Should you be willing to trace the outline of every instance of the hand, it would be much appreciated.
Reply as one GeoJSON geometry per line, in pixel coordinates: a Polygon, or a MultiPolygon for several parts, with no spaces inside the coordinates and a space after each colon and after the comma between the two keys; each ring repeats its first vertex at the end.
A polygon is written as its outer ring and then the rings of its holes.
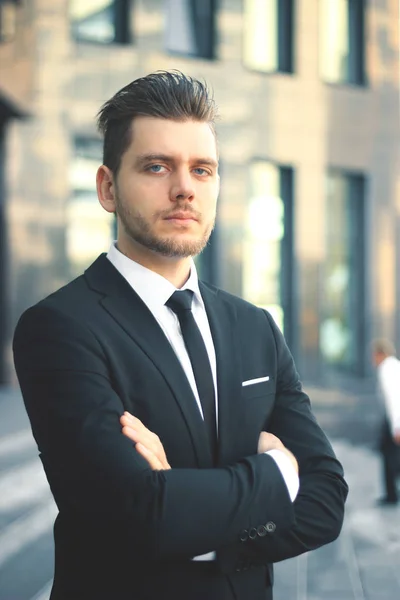
{"type": "Polygon", "coordinates": [[[120,419],[122,427],[122,433],[128,438],[135,443],[135,447],[139,454],[143,456],[150,466],[152,470],[169,470],[171,468],[167,460],[163,446],[158,436],[145,427],[141,421],[128,412],[124,412],[120,419]]]}
{"type": "Polygon", "coordinates": [[[396,444],[399,445],[400,445],[400,430],[396,430],[394,433],[393,439],[396,444]]]}
{"type": "Polygon", "coordinates": [[[298,463],[295,457],[290,450],[286,448],[278,437],[270,433],[262,431],[260,434],[258,445],[258,452],[259,454],[267,452],[270,450],[275,449],[279,450],[285,453],[291,461],[297,473],[299,472],[298,463]]]}

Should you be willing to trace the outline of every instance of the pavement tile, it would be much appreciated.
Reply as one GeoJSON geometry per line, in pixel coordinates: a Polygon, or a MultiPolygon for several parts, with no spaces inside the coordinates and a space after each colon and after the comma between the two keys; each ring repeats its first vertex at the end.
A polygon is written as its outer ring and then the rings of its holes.
{"type": "MultiPolygon", "coordinates": [[[[400,596],[400,507],[382,508],[375,505],[375,499],[382,495],[380,458],[373,448],[375,416],[365,419],[355,405],[347,417],[344,412],[340,415],[337,406],[331,411],[329,407],[331,401],[328,397],[326,401],[325,424],[338,457],[343,464],[350,489],[342,533],[336,541],[317,550],[275,565],[275,581],[274,600],[397,600],[400,596]],[[328,428],[334,428],[335,436],[328,428]]],[[[3,442],[4,452],[11,468],[14,454],[9,449],[9,435],[14,442],[18,435],[25,435],[28,425],[22,402],[17,391],[8,392],[0,389],[0,438],[3,442]]],[[[25,456],[25,446],[18,437],[18,460],[25,456]]],[[[3,471],[4,486],[6,482],[4,476],[7,471],[3,471]]],[[[368,406],[373,407],[372,400],[368,406]]]]}
{"type": "Polygon", "coordinates": [[[397,600],[400,596],[400,507],[381,508],[375,505],[376,498],[382,495],[381,484],[380,459],[371,446],[354,445],[347,440],[339,439],[333,441],[334,449],[345,470],[345,475],[350,489],[343,528],[338,540],[313,552],[306,554],[307,560],[301,557],[275,564],[275,591],[274,600],[397,600]],[[298,585],[299,560],[306,569],[301,592],[298,585]]]}

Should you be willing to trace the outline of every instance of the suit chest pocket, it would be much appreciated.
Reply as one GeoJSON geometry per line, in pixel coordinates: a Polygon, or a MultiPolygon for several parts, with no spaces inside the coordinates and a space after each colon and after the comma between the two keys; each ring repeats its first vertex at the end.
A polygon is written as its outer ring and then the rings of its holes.
{"type": "Polygon", "coordinates": [[[250,400],[270,396],[271,394],[275,394],[276,389],[275,380],[272,376],[266,381],[257,382],[250,385],[242,386],[242,399],[250,401],[250,400]]]}

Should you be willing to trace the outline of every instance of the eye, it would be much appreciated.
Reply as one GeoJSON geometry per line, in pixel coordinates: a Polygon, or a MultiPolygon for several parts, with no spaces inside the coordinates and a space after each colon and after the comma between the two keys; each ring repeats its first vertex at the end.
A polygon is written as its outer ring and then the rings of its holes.
{"type": "Polygon", "coordinates": [[[195,168],[194,170],[197,175],[199,175],[203,176],[209,174],[209,173],[206,169],[202,168],[195,168]]]}
{"type": "Polygon", "coordinates": [[[157,165],[152,165],[149,167],[148,168],[149,171],[154,173],[158,173],[162,172],[162,169],[166,168],[161,165],[155,164],[157,165]]]}

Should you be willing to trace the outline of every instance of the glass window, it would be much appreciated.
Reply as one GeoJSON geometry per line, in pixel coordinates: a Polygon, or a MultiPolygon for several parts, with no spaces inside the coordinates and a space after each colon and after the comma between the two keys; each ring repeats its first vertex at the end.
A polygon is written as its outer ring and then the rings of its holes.
{"type": "Polygon", "coordinates": [[[219,242],[219,227],[217,222],[216,225],[211,235],[208,243],[201,254],[198,255],[194,258],[199,278],[204,281],[213,285],[219,285],[219,279],[218,266],[219,260],[219,250],[218,246],[219,242]]]}
{"type": "Polygon", "coordinates": [[[0,3],[0,43],[4,42],[5,43],[12,41],[15,37],[16,33],[17,11],[16,0],[2,0],[0,3]]]}
{"type": "Polygon", "coordinates": [[[364,82],[364,0],[320,0],[320,64],[321,76],[325,81],[333,83],[353,83],[360,84],[364,82]]]}
{"type": "Polygon", "coordinates": [[[70,273],[73,278],[78,275],[102,252],[107,251],[114,236],[114,217],[103,209],[99,203],[96,190],[96,173],[99,166],[102,162],[102,144],[101,139],[77,137],[74,141],[74,154],[71,165],[70,174],[71,196],[67,206],[67,221],[66,236],[67,254],[70,266],[70,273]]]}
{"type": "Polygon", "coordinates": [[[275,165],[266,161],[256,160],[250,166],[250,196],[248,205],[243,246],[242,279],[243,298],[269,311],[284,333],[290,337],[292,329],[291,314],[292,288],[292,169],[275,165]]]}
{"type": "Polygon", "coordinates": [[[320,344],[322,355],[327,363],[336,366],[344,367],[348,370],[358,372],[362,370],[364,302],[364,179],[360,176],[331,170],[326,179],[326,258],[323,273],[322,289],[323,299],[321,310],[320,344]]]}
{"type": "Polygon", "coordinates": [[[166,50],[171,53],[200,58],[211,59],[215,59],[217,0],[166,0],[166,17],[165,40],[166,50]]]}
{"type": "Polygon", "coordinates": [[[243,60],[246,67],[263,72],[293,72],[293,0],[244,0],[244,33],[243,60]]]}
{"type": "Polygon", "coordinates": [[[70,0],[69,5],[69,10],[72,34],[77,40],[104,44],[117,43],[125,44],[130,43],[131,39],[129,26],[130,20],[130,0],[70,0]]]}

